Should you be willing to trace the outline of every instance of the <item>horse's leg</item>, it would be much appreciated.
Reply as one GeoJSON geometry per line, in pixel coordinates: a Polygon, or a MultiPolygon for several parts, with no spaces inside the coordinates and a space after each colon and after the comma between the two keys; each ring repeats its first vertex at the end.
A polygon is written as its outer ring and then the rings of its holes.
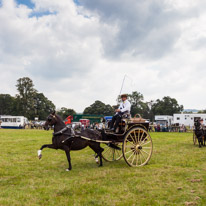
{"type": "Polygon", "coordinates": [[[102,159],[102,153],[104,150],[100,147],[99,157],[100,159],[100,165],[98,166],[103,166],[102,159]]]}
{"type": "Polygon", "coordinates": [[[199,148],[201,148],[201,142],[202,144],[201,140],[201,136],[199,137],[198,138],[199,148]]]}
{"type": "Polygon", "coordinates": [[[97,152],[97,156],[95,158],[96,162],[97,162],[96,158],[99,157],[100,161],[99,167],[100,166],[102,166],[103,165],[102,160],[102,153],[104,150],[104,149],[100,147],[100,143],[92,142],[91,143],[90,141],[89,146],[96,154],[97,152]]]}
{"type": "Polygon", "coordinates": [[[66,154],[69,166],[68,170],[67,168],[66,171],[70,171],[72,168],[71,161],[70,152],[70,148],[68,146],[64,145],[64,150],[66,154]]]}
{"type": "Polygon", "coordinates": [[[201,144],[203,147],[203,140],[204,136],[202,134],[201,139],[201,144]]]}
{"type": "Polygon", "coordinates": [[[41,145],[43,146],[39,149],[41,150],[38,150],[38,156],[40,160],[42,157],[42,153],[41,153],[44,148],[48,148],[55,149],[57,148],[52,144],[44,144],[46,145],[41,145]]]}

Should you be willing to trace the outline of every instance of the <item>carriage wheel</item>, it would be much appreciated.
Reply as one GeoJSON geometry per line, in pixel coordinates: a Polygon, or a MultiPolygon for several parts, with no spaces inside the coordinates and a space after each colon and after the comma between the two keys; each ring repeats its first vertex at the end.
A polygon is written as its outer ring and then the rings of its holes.
{"type": "Polygon", "coordinates": [[[194,131],[193,133],[193,142],[195,146],[197,142],[197,138],[194,131]]]}
{"type": "MultiPolygon", "coordinates": [[[[116,161],[121,159],[123,155],[122,154],[122,150],[118,150],[110,147],[106,144],[103,144],[100,146],[104,148],[104,151],[102,152],[102,156],[105,161],[110,161],[108,162],[116,161]]],[[[112,143],[121,148],[122,148],[122,143],[112,143]]]]}
{"type": "Polygon", "coordinates": [[[122,149],[123,150],[122,152],[125,160],[128,165],[132,167],[138,167],[147,164],[151,157],[153,149],[153,145],[152,140],[148,132],[144,129],[140,127],[136,127],[130,130],[129,130],[125,136],[122,149]]]}

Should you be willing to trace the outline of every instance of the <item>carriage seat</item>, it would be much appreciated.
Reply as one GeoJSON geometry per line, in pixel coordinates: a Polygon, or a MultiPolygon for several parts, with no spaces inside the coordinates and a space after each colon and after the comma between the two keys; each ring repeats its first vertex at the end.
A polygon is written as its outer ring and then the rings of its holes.
{"type": "Polygon", "coordinates": [[[130,119],[131,118],[131,114],[128,112],[127,112],[122,115],[122,119],[130,119]]]}
{"type": "Polygon", "coordinates": [[[131,114],[130,113],[126,113],[122,115],[122,118],[120,124],[119,122],[119,126],[125,126],[131,118],[131,114]]]}

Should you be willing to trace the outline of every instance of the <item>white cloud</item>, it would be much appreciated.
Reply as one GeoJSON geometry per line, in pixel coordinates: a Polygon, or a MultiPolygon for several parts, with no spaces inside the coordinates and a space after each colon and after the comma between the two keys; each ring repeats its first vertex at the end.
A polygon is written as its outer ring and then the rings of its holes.
{"type": "Polygon", "coordinates": [[[107,1],[103,0],[95,1],[80,1],[80,7],[71,0],[33,0],[35,5],[33,9],[17,4],[12,0],[4,0],[0,10],[0,78],[1,84],[0,93],[9,93],[13,95],[17,92],[15,86],[17,78],[28,76],[33,80],[36,88],[50,99],[59,107],[63,106],[73,108],[80,112],[96,100],[100,100],[106,103],[115,104],[116,97],[119,93],[124,75],[127,74],[122,92],[131,92],[136,90],[144,94],[146,101],[167,96],[174,97],[187,108],[195,108],[199,109],[206,108],[204,93],[206,71],[204,57],[206,40],[205,11],[205,3],[201,1],[183,1],[184,4],[177,0],[173,1],[169,0],[144,1],[120,1],[115,0],[107,1]],[[38,15],[41,11],[43,15],[38,15]],[[46,11],[52,12],[47,14],[46,11]]]}

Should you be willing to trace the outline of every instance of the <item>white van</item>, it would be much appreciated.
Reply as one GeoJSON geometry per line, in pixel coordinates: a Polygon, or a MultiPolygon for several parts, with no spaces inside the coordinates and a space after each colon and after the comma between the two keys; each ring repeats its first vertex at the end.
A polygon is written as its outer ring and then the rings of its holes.
{"type": "Polygon", "coordinates": [[[22,129],[26,127],[24,126],[28,123],[28,119],[26,117],[22,116],[16,116],[4,115],[0,115],[1,124],[1,128],[19,129],[22,129]]]}

